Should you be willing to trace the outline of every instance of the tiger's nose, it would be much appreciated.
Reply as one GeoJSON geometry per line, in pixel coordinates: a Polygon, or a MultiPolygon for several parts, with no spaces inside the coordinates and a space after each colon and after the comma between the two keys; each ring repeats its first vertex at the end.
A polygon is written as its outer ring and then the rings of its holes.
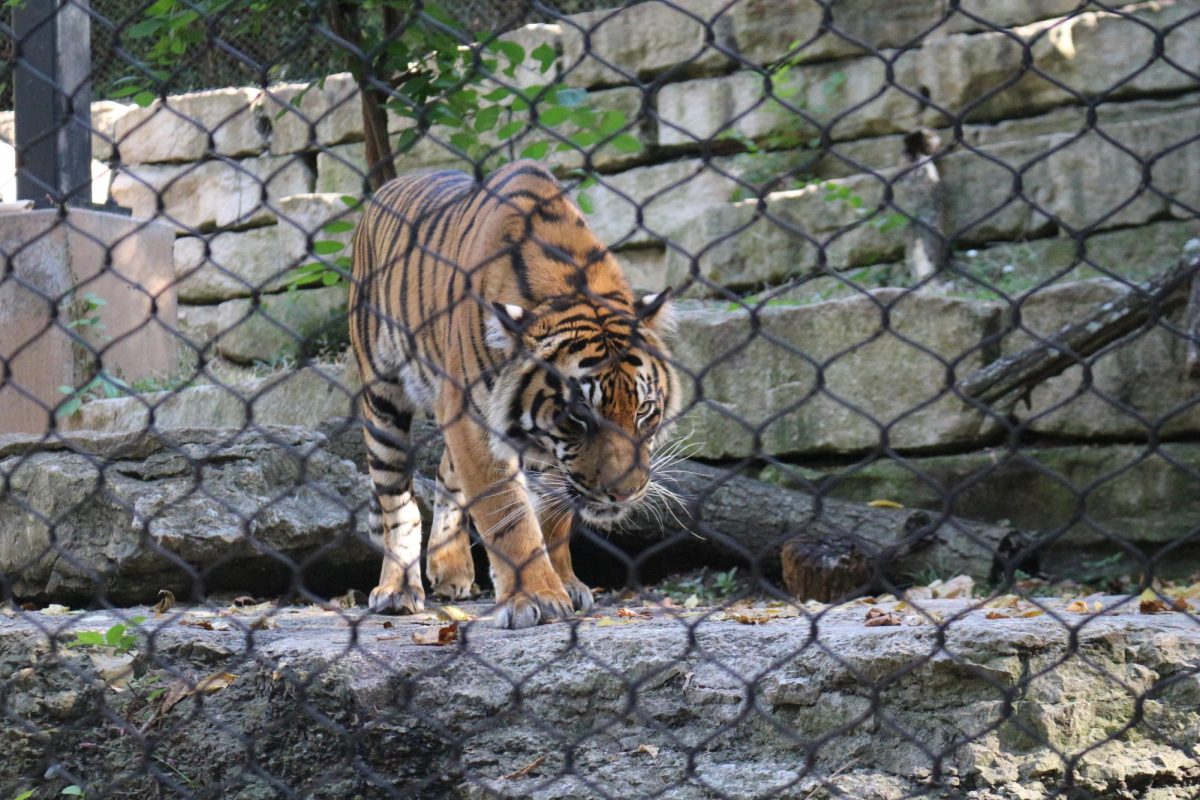
{"type": "Polygon", "coordinates": [[[634,496],[634,492],[612,491],[608,492],[609,497],[613,502],[620,503],[624,503],[634,496]]]}

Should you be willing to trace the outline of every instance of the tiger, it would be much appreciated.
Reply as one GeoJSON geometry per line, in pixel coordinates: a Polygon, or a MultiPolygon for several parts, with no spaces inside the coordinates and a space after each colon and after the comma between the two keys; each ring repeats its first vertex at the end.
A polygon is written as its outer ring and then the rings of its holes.
{"type": "Polygon", "coordinates": [[[366,204],[354,240],[348,309],[352,350],[362,378],[361,414],[373,489],[368,516],[371,539],[384,554],[380,577],[367,602],[371,612],[415,613],[423,610],[425,598],[420,567],[421,519],[413,492],[409,430],[415,412],[430,413],[446,443],[437,474],[432,524],[426,549],[425,573],[434,594],[454,600],[470,596],[475,579],[470,533],[472,524],[487,553],[495,593],[494,622],[499,628],[520,629],[592,609],[592,590],[574,573],[568,542],[575,518],[601,530],[622,521],[653,490],[651,461],[678,412],[677,378],[667,346],[673,323],[669,289],[636,298],[615,256],[603,245],[553,174],[536,162],[516,161],[481,179],[455,170],[400,177],[383,184],[366,204]]]}

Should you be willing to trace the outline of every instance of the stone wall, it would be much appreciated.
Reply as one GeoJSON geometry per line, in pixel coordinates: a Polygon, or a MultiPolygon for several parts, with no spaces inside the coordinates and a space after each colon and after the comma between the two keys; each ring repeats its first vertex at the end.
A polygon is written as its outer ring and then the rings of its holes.
{"type": "MultiPolygon", "coordinates": [[[[956,379],[1131,290],[1127,285],[1200,248],[1200,83],[1200,0],[1165,0],[1077,12],[1078,0],[965,0],[959,4],[898,0],[883,13],[869,0],[849,0],[828,10],[814,0],[688,0],[582,14],[508,34],[529,49],[546,41],[559,53],[552,72],[568,85],[585,88],[593,108],[623,110],[643,149],[631,154],[602,143],[588,154],[600,177],[590,223],[623,260],[634,285],[651,292],[670,285],[682,294],[678,359],[696,409],[683,421],[702,457],[853,461],[969,452],[1031,436],[1052,443],[1177,440],[1193,453],[1200,430],[1199,382],[1183,376],[1180,317],[1122,342],[1094,362],[1045,383],[1007,418],[973,406],[947,388],[956,379]],[[953,277],[936,291],[906,292],[908,221],[926,201],[904,156],[903,135],[921,126],[936,130],[944,145],[936,160],[945,192],[945,230],[953,246],[953,277]]],[[[358,90],[348,75],[333,75],[320,84],[223,89],[171,97],[145,108],[98,102],[93,110],[96,156],[114,201],[175,226],[180,329],[204,355],[240,364],[274,363],[340,345],[343,287],[287,291],[286,271],[312,261],[315,241],[347,242],[350,234],[321,231],[329,220],[356,219],[350,205],[364,187],[363,127],[358,90]]],[[[398,170],[470,166],[437,128],[398,159],[398,170]]],[[[547,156],[560,173],[582,164],[580,153],[547,156]]],[[[531,129],[510,142],[514,151],[543,134],[531,129]]],[[[900,494],[922,496],[919,473],[900,494]]],[[[398,136],[408,122],[393,116],[389,131],[398,136]]],[[[11,124],[0,119],[0,139],[11,139],[11,124]]]]}

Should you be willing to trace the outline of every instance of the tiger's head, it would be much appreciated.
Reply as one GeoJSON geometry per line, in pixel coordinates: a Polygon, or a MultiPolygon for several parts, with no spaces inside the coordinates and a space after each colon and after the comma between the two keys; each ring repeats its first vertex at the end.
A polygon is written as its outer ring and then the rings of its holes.
{"type": "Polygon", "coordinates": [[[633,301],[605,298],[588,301],[548,301],[529,311],[517,305],[495,304],[489,326],[488,345],[506,352],[507,360],[495,384],[489,418],[493,450],[501,457],[518,454],[530,475],[531,489],[544,500],[576,508],[590,525],[606,527],[625,517],[652,490],[652,455],[665,442],[679,406],[677,383],[664,340],[672,325],[667,291],[633,301]]]}

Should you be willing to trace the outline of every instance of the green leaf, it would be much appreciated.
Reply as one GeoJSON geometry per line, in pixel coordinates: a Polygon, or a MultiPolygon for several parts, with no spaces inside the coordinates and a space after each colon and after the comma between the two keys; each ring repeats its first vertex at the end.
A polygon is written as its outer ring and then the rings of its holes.
{"type": "Polygon", "coordinates": [[[630,134],[621,134],[612,139],[610,143],[618,150],[622,152],[631,153],[639,152],[643,149],[643,145],[637,138],[630,134]]]}
{"type": "Polygon", "coordinates": [[[601,135],[608,135],[613,133],[625,126],[627,118],[625,112],[617,110],[604,111],[598,126],[598,130],[601,135]]]}
{"type": "Polygon", "coordinates": [[[96,631],[81,631],[76,633],[76,639],[68,644],[68,646],[101,646],[105,645],[105,639],[104,635],[96,631]]]}
{"type": "Polygon", "coordinates": [[[594,206],[590,197],[586,192],[580,191],[576,197],[576,201],[579,207],[584,213],[589,214],[594,213],[594,206]]]}
{"type": "Polygon", "coordinates": [[[337,284],[342,280],[342,276],[338,273],[334,271],[327,271],[322,277],[322,282],[324,286],[332,286],[337,284]]]}
{"type": "Polygon", "coordinates": [[[564,107],[552,107],[539,114],[538,121],[543,124],[551,127],[562,123],[572,116],[572,109],[564,107]]]}
{"type": "Polygon", "coordinates": [[[35,790],[25,790],[20,793],[13,798],[13,800],[30,800],[33,796],[35,790]]]}
{"type": "Polygon", "coordinates": [[[460,131],[452,134],[449,138],[449,143],[460,150],[469,153],[478,143],[478,139],[473,133],[465,131],[460,131]]]}
{"type": "Polygon", "coordinates": [[[344,233],[352,231],[356,225],[348,220],[335,220],[327,223],[321,228],[325,233],[335,234],[344,233]]]}
{"type": "Polygon", "coordinates": [[[129,624],[136,626],[139,625],[148,618],[144,615],[137,615],[129,618],[129,624]]]}
{"type": "Polygon", "coordinates": [[[114,99],[126,97],[147,90],[140,84],[131,84],[114,89],[109,92],[109,97],[114,99]]]}
{"type": "Polygon", "coordinates": [[[557,54],[554,48],[547,43],[543,42],[529,54],[531,57],[539,63],[539,72],[544,74],[551,68],[557,58],[557,54]]]}
{"type": "Polygon", "coordinates": [[[125,630],[124,624],[116,624],[109,628],[104,637],[105,644],[115,647],[119,645],[123,639],[125,630]]]}
{"type": "Polygon", "coordinates": [[[152,18],[146,19],[128,28],[125,33],[131,38],[146,38],[156,34],[165,27],[165,23],[159,19],[152,18]]]}
{"type": "Polygon", "coordinates": [[[503,110],[502,106],[490,106],[482,109],[476,114],[474,125],[474,131],[481,133],[488,131],[495,127],[503,110]]]}
{"type": "Polygon", "coordinates": [[[514,120],[501,127],[497,133],[498,138],[503,141],[510,138],[525,127],[525,123],[520,120],[514,120]]]}
{"type": "Polygon", "coordinates": [[[498,102],[507,98],[513,93],[509,88],[502,86],[483,96],[483,99],[490,102],[498,102]]]}
{"type": "Polygon", "coordinates": [[[84,795],[84,791],[80,786],[73,784],[63,789],[61,793],[63,795],[83,797],[84,795]]]}
{"type": "Polygon", "coordinates": [[[339,252],[345,248],[345,243],[329,240],[319,240],[313,242],[312,252],[317,255],[331,255],[339,252]]]}
{"type": "Polygon", "coordinates": [[[525,59],[525,49],[520,45],[511,41],[497,40],[489,44],[489,49],[498,52],[513,64],[521,64],[525,59]]]}
{"type": "Polygon", "coordinates": [[[573,109],[571,113],[571,121],[577,126],[581,128],[589,128],[596,125],[597,119],[596,111],[586,106],[582,106],[573,109]]]}
{"type": "Polygon", "coordinates": [[[156,98],[155,94],[149,91],[142,91],[133,96],[132,101],[139,106],[145,108],[152,104],[156,98]]]}
{"type": "Polygon", "coordinates": [[[541,159],[549,152],[550,143],[546,141],[541,141],[530,145],[520,152],[519,158],[541,159]]]}

